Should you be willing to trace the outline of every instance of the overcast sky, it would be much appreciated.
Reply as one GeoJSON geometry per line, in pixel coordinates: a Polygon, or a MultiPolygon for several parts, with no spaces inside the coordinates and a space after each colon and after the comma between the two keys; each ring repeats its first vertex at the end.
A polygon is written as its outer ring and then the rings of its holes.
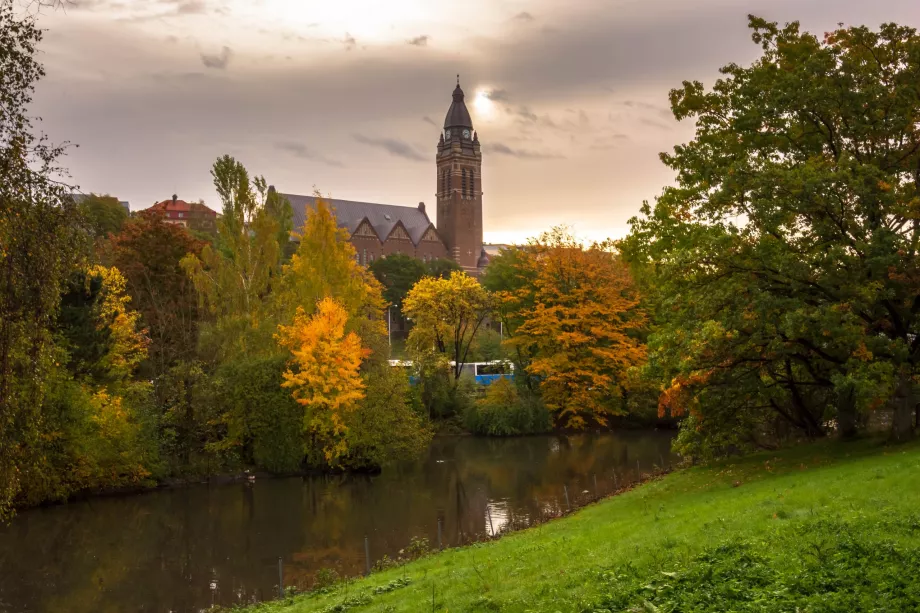
{"type": "Polygon", "coordinates": [[[780,22],[799,20],[807,30],[822,34],[839,23],[877,26],[887,20],[920,27],[920,0],[79,0],[65,11],[44,12],[39,22],[47,31],[41,55],[48,71],[35,98],[35,109],[52,140],[78,143],[66,159],[74,181],[86,192],[112,193],[139,209],[175,194],[220,208],[208,173],[214,158],[229,152],[284,192],[310,194],[314,187],[334,197],[415,206],[420,200],[434,206],[436,146],[458,72],[483,148],[484,221],[487,241],[518,241],[561,223],[585,238],[620,237],[644,199],[652,200],[673,177],[657,155],[692,136],[693,126],[675,122],[667,109],[667,92],[689,78],[711,83],[724,63],[750,63],[758,54],[745,25],[749,12],[780,22]]]}

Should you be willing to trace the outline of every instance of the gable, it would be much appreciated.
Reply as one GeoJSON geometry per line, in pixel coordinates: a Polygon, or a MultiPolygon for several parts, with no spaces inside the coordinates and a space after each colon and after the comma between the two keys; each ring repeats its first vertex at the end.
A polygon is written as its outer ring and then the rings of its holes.
{"type": "Polygon", "coordinates": [[[379,238],[377,234],[367,219],[364,219],[353,233],[353,236],[370,237],[375,238],[379,238]]]}
{"type": "Polygon", "coordinates": [[[401,223],[397,223],[390,234],[387,240],[393,239],[410,241],[411,239],[401,223]]]}
{"type": "Polygon", "coordinates": [[[440,238],[437,234],[433,227],[429,227],[423,236],[421,240],[424,242],[440,243],[442,242],[440,238]]]}

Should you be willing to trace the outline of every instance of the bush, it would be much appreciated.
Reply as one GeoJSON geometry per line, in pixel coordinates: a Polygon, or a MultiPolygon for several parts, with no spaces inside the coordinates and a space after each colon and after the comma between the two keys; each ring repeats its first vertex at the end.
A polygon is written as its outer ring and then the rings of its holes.
{"type": "Polygon", "coordinates": [[[493,436],[509,436],[549,432],[552,426],[550,414],[538,396],[527,390],[520,389],[507,379],[499,379],[487,387],[484,397],[467,407],[463,415],[465,427],[472,433],[493,436]]]}
{"type": "Polygon", "coordinates": [[[281,387],[282,373],[286,369],[287,356],[281,355],[248,358],[244,356],[225,363],[218,370],[220,385],[219,401],[225,408],[224,420],[227,426],[227,437],[220,445],[224,451],[239,445],[243,450],[243,459],[271,472],[283,474],[298,471],[302,466],[304,447],[302,432],[303,410],[291,396],[289,391],[281,387]]]}

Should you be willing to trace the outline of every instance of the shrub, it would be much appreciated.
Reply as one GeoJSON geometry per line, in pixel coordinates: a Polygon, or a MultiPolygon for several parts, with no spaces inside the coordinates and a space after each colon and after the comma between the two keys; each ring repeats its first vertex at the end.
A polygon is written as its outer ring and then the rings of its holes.
{"type": "Polygon", "coordinates": [[[464,426],[473,433],[492,436],[509,436],[548,432],[552,425],[550,415],[538,396],[529,391],[520,389],[507,379],[499,379],[487,387],[484,396],[466,408],[464,415],[464,426]]]}

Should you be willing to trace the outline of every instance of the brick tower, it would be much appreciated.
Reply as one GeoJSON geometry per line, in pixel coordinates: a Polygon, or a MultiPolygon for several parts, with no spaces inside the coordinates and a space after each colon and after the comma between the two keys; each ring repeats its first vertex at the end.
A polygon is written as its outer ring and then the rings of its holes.
{"type": "Polygon", "coordinates": [[[482,159],[478,137],[473,128],[471,118],[464,102],[464,94],[460,86],[458,74],[457,85],[453,93],[453,99],[446,116],[437,151],[437,228],[447,247],[449,256],[453,259],[468,273],[476,274],[482,263],[483,251],[482,195],[481,182],[481,163],[482,159]]]}

